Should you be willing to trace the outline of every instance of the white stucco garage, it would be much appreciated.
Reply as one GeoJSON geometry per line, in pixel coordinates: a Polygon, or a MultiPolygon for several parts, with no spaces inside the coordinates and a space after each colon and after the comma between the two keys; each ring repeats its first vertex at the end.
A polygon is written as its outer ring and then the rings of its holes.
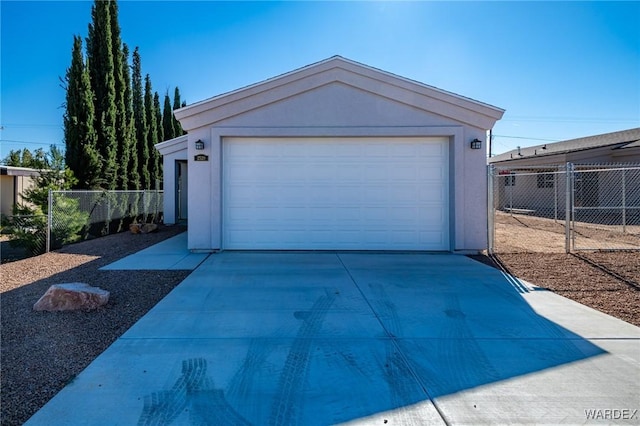
{"type": "Polygon", "coordinates": [[[486,133],[504,113],[502,109],[416,82],[340,57],[333,57],[257,84],[178,109],[174,114],[188,134],[156,146],[163,156],[165,176],[165,222],[173,224],[187,209],[182,198],[188,203],[188,246],[194,252],[226,249],[313,250],[433,250],[438,251],[477,250],[486,248],[486,133]],[[471,149],[472,140],[481,141],[481,149],[471,149]]]}

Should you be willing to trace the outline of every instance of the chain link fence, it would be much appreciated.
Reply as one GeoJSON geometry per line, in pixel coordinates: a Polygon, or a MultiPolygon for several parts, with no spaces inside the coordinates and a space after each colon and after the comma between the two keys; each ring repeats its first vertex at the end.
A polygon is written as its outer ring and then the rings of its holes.
{"type": "Polygon", "coordinates": [[[94,238],[120,232],[128,229],[131,223],[157,223],[162,221],[163,191],[51,191],[49,199],[49,250],[78,240],[94,238]]]}
{"type": "Polygon", "coordinates": [[[47,215],[22,215],[2,216],[0,242],[0,262],[15,260],[26,257],[38,255],[74,242],[95,238],[128,230],[131,223],[160,223],[163,219],[163,191],[49,191],[47,215]]]}
{"type": "Polygon", "coordinates": [[[489,167],[489,243],[491,252],[567,252],[581,250],[640,250],[640,165],[575,165],[569,163],[561,166],[511,167],[489,167]]]}
{"type": "Polygon", "coordinates": [[[16,260],[40,254],[46,252],[47,242],[47,215],[12,215],[2,217],[2,234],[0,237],[0,262],[16,260]]]}
{"type": "Polygon", "coordinates": [[[575,166],[573,171],[572,214],[572,249],[577,250],[624,249],[640,249],[640,167],[594,166],[575,166]]]}

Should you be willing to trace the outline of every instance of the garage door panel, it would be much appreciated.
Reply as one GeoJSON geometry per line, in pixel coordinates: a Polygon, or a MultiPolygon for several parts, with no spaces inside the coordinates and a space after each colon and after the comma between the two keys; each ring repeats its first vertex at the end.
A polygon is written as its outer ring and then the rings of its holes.
{"type": "Polygon", "coordinates": [[[280,139],[231,138],[223,140],[223,247],[238,249],[390,249],[448,250],[448,141],[444,138],[437,139],[399,138],[344,138],[339,140],[326,138],[280,139]]]}

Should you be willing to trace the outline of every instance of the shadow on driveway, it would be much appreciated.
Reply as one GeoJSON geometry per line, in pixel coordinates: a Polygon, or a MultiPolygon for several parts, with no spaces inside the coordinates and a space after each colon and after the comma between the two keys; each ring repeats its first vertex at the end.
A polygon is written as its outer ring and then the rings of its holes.
{"type": "MultiPolygon", "coordinates": [[[[272,253],[228,252],[212,256],[121,338],[33,418],[31,424],[44,424],[54,418],[66,423],[109,416],[118,424],[230,424],[317,425],[347,422],[383,424],[538,423],[585,422],[585,410],[596,408],[637,408],[638,374],[637,328],[629,326],[630,338],[605,340],[608,350],[535,312],[522,289],[518,289],[499,271],[458,255],[323,253],[272,253]]],[[[582,315],[581,322],[587,329],[590,321],[611,321],[611,331],[624,324],[561,298],[552,299],[570,315],[582,315]]],[[[600,324],[597,332],[607,334],[600,324]]]]}

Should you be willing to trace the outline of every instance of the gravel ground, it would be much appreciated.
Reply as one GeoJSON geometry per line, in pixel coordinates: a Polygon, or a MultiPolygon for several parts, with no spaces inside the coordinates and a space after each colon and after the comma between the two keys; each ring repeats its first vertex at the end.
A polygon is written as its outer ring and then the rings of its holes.
{"type": "Polygon", "coordinates": [[[0,425],[21,425],[152,307],[187,276],[190,271],[98,271],[100,267],[184,231],[184,226],[160,227],[157,233],[141,235],[122,233],[68,246],[56,252],[0,265],[1,365],[0,388],[0,425]],[[110,299],[107,305],[95,311],[87,312],[34,312],[31,307],[51,285],[66,282],[84,282],[110,291],[110,299]]]}
{"type": "Polygon", "coordinates": [[[578,254],[532,253],[498,254],[495,258],[507,272],[536,285],[545,288],[568,298],[640,327],[640,251],[619,252],[587,252],[578,254]]]}
{"type": "Polygon", "coordinates": [[[578,232],[576,239],[579,247],[591,247],[600,248],[604,251],[579,251],[574,254],[565,254],[565,229],[563,223],[548,219],[524,215],[513,215],[497,212],[495,218],[495,261],[502,264],[503,269],[515,276],[640,327],[640,226],[629,226],[626,233],[622,233],[619,227],[588,224],[577,224],[578,232]],[[605,251],[609,248],[634,248],[628,251],[605,251]]]}
{"type": "MultiPolygon", "coordinates": [[[[162,298],[188,275],[189,271],[98,271],[100,267],[184,231],[184,227],[160,227],[159,233],[143,235],[123,233],[72,245],[45,255],[0,265],[1,350],[0,425],[18,425],[24,422],[162,298]],[[111,291],[109,304],[93,312],[75,312],[53,313],[32,311],[32,306],[51,284],[76,281],[85,282],[111,291]]],[[[505,253],[494,257],[472,256],[477,260],[505,269],[516,276],[640,327],[640,252],[604,252],[584,253],[578,256],[561,253],[505,253]]],[[[535,238],[525,246],[534,244],[535,238]]]]}

